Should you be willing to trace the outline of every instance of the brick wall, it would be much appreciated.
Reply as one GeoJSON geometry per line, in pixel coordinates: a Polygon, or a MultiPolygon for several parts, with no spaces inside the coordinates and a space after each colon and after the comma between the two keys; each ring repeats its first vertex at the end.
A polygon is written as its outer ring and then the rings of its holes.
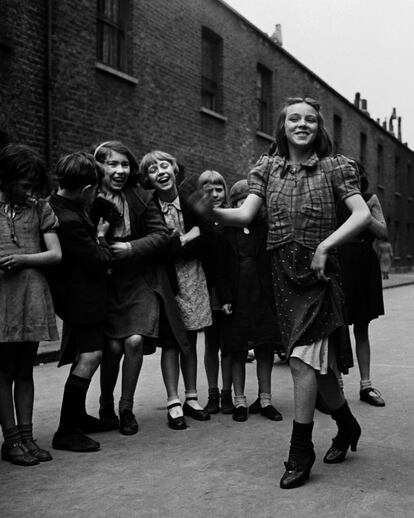
{"type": "MultiPolygon", "coordinates": [[[[62,0],[52,3],[52,159],[72,150],[88,148],[92,143],[105,139],[119,138],[131,147],[139,158],[151,149],[164,149],[177,156],[189,172],[198,174],[208,167],[222,172],[230,183],[246,173],[260,154],[268,148],[271,139],[257,134],[256,107],[256,71],[258,62],[273,72],[275,119],[284,98],[291,95],[311,95],[321,101],[328,131],[332,134],[334,113],[342,119],[342,149],[345,154],[359,158],[360,132],[367,135],[366,162],[371,181],[371,190],[378,193],[389,221],[392,240],[398,245],[401,265],[410,264],[414,239],[410,225],[414,228],[413,194],[408,191],[407,169],[409,163],[414,167],[414,153],[342,97],[286,52],[275,45],[259,31],[218,0],[130,0],[128,20],[128,69],[126,78],[96,65],[96,0],[62,0]],[[201,35],[203,25],[223,38],[223,120],[201,112],[201,35]],[[383,143],[385,180],[378,186],[377,167],[377,143],[383,143]],[[395,155],[399,155],[403,181],[398,185],[395,178],[395,155]]],[[[7,133],[10,140],[18,140],[34,146],[46,157],[47,140],[46,107],[46,2],[3,0],[1,8],[3,29],[0,39],[0,104],[0,132],[7,133]]]]}

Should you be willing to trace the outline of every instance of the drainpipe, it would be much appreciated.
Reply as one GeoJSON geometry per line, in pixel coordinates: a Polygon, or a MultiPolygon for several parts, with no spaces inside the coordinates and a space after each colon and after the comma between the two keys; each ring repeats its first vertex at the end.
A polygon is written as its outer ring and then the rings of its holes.
{"type": "Polygon", "coordinates": [[[52,0],[46,0],[46,14],[47,18],[46,33],[46,86],[45,84],[46,90],[46,155],[47,165],[49,169],[52,167],[52,140],[53,136],[52,103],[52,0]]]}

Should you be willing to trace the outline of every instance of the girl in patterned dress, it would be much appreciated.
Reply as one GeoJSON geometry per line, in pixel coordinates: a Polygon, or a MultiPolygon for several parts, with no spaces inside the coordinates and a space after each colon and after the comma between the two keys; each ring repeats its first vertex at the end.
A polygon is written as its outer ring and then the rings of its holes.
{"type": "Polygon", "coordinates": [[[32,435],[32,419],[34,398],[33,367],[40,341],[58,339],[54,310],[48,284],[42,268],[59,262],[61,258],[61,249],[56,233],[57,220],[48,203],[36,198],[45,192],[48,182],[44,165],[36,153],[27,146],[11,144],[0,151],[0,370],[0,422],[4,437],[1,453],[3,459],[15,464],[29,466],[53,459],[49,452],[38,447],[32,435]]]}
{"type": "Polygon", "coordinates": [[[186,428],[183,414],[201,421],[210,420],[210,414],[203,409],[198,401],[196,379],[197,381],[197,353],[196,348],[197,332],[212,324],[210,302],[205,274],[201,262],[201,257],[208,241],[200,230],[201,223],[196,215],[188,206],[185,200],[178,193],[176,178],[178,167],[176,159],[168,153],[157,150],[144,155],[140,164],[140,171],[146,179],[148,187],[155,190],[154,196],[171,234],[171,243],[164,256],[166,266],[169,270],[171,280],[176,294],[176,298],[191,347],[187,354],[183,354],[174,346],[162,349],[161,365],[168,396],[168,417],[170,427],[176,429],[186,428]],[[185,402],[182,408],[177,394],[180,363],[185,385],[185,402]]]}
{"type": "Polygon", "coordinates": [[[334,371],[334,365],[345,374],[352,363],[352,352],[344,316],[344,300],[339,281],[339,268],[335,248],[363,230],[370,222],[370,213],[360,193],[357,175],[347,159],[341,155],[331,157],[331,143],[317,102],[309,98],[292,98],[287,100],[280,114],[277,126],[277,149],[273,155],[263,155],[248,176],[250,193],[241,207],[236,209],[213,209],[213,218],[227,225],[247,226],[264,203],[268,217],[267,247],[272,255],[273,285],[282,342],[287,352],[294,385],[294,419],[288,460],[285,464],[286,470],[280,481],[281,488],[287,489],[301,486],[307,479],[315,459],[312,437],[313,421],[317,389],[321,392],[338,427],[338,433],[324,458],[324,463],[338,463],[343,461],[349,448],[355,452],[361,431],[345,400],[334,371]],[[337,229],[335,202],[343,199],[350,212],[349,218],[337,229]]]}

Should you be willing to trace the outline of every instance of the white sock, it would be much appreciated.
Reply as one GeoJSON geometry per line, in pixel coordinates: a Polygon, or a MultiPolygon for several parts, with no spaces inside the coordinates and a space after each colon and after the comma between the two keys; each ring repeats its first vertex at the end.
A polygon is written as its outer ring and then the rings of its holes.
{"type": "Polygon", "coordinates": [[[363,380],[361,378],[360,385],[361,390],[368,389],[368,388],[372,388],[371,379],[363,380]]]}
{"type": "Polygon", "coordinates": [[[168,409],[168,411],[172,418],[182,417],[183,416],[183,412],[180,400],[177,395],[172,397],[167,398],[167,407],[169,407],[172,405],[176,405],[168,409]]]}
{"type": "Polygon", "coordinates": [[[271,405],[271,394],[269,393],[261,393],[259,394],[260,400],[260,404],[261,408],[265,408],[267,406],[271,405]]]}
{"type": "Polygon", "coordinates": [[[185,393],[186,403],[191,407],[196,410],[203,410],[203,409],[199,403],[198,400],[197,392],[195,391],[185,391],[185,393]]]}
{"type": "Polygon", "coordinates": [[[247,400],[245,395],[234,395],[234,404],[236,408],[241,406],[247,408],[247,400]]]}

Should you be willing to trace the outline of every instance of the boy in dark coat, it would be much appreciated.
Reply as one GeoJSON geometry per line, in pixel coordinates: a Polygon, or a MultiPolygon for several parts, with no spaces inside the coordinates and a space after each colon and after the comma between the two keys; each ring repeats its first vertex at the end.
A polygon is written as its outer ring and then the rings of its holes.
{"type": "Polygon", "coordinates": [[[103,174],[100,166],[91,155],[79,152],[61,158],[56,167],[56,174],[59,184],[58,192],[51,196],[50,203],[59,220],[58,234],[62,248],[62,265],[51,274],[51,282],[56,312],[63,319],[63,333],[59,366],[72,363],[72,368],[65,385],[59,427],[53,438],[52,446],[56,449],[75,451],[97,451],[100,447],[99,443],[86,436],[83,432],[92,432],[103,431],[102,423],[97,419],[87,414],[85,408],[86,395],[92,376],[100,364],[104,342],[103,323],[106,311],[107,287],[107,275],[111,260],[111,252],[104,237],[110,224],[100,219],[96,230],[87,212],[95,200],[99,183],[103,174]]]}

